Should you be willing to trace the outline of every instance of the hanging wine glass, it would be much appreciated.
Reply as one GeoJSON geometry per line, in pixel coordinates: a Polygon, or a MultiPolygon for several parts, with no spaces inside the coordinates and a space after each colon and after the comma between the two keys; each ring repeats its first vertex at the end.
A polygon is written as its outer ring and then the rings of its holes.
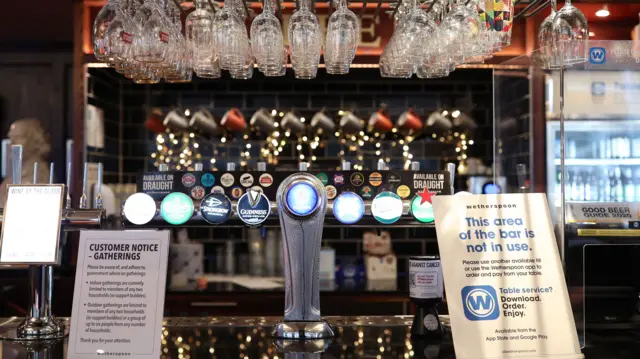
{"type": "Polygon", "coordinates": [[[160,0],[147,0],[138,11],[134,20],[139,24],[139,34],[136,34],[134,41],[135,60],[145,63],[159,63],[164,62],[170,40],[170,31],[167,26],[163,9],[160,5],[160,0]]]}
{"type": "Polygon", "coordinates": [[[290,18],[288,30],[288,36],[290,47],[291,62],[295,73],[295,77],[301,79],[310,79],[316,77],[322,46],[322,31],[317,18],[311,10],[311,0],[298,0],[299,7],[290,18]]]}
{"type": "Polygon", "coordinates": [[[326,36],[324,57],[327,73],[332,74],[347,74],[351,63],[355,56],[358,44],[358,39],[360,35],[359,21],[357,17],[347,6],[347,0],[337,0],[337,9],[330,17],[328,23],[326,36]]]}
{"type": "Polygon", "coordinates": [[[116,10],[116,15],[110,24],[106,32],[111,56],[113,62],[116,66],[116,70],[121,70],[129,68],[134,65],[131,62],[133,50],[133,42],[136,29],[132,19],[127,15],[126,2],[122,0],[119,7],[116,10]]]}
{"type": "Polygon", "coordinates": [[[110,63],[114,63],[110,50],[107,35],[107,31],[111,22],[116,17],[116,11],[119,6],[119,0],[109,0],[105,6],[100,11],[94,20],[92,34],[94,50],[94,56],[100,61],[110,63]]]}
{"type": "Polygon", "coordinates": [[[559,54],[564,64],[569,65],[580,63],[587,61],[587,45],[589,33],[587,20],[583,13],[577,8],[571,4],[571,0],[566,0],[564,7],[557,12],[554,18],[553,25],[553,29],[558,49],[561,53],[559,54]]]}
{"type": "Polygon", "coordinates": [[[194,71],[199,77],[208,78],[219,78],[221,74],[216,58],[213,33],[214,27],[214,14],[205,0],[196,0],[195,5],[196,9],[188,15],[185,21],[185,31],[187,42],[193,57],[194,71]]]}
{"type": "MultiPolygon", "coordinates": [[[[253,20],[250,31],[252,52],[258,66],[259,70],[267,76],[280,76],[284,75],[283,69],[284,43],[282,28],[279,20],[274,14],[274,0],[263,0],[263,12],[253,20]]],[[[284,64],[286,65],[286,58],[284,64]]]]}

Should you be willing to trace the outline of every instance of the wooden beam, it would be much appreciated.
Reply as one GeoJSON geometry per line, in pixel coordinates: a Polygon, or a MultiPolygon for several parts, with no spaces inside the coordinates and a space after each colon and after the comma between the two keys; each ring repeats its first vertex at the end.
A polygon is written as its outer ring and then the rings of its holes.
{"type": "MultiPolygon", "coordinates": [[[[84,61],[85,57],[83,49],[83,38],[86,30],[85,26],[86,22],[86,18],[85,14],[87,9],[82,0],[74,0],[73,5],[73,32],[74,36],[73,59],[73,86],[72,137],[73,141],[72,166],[71,191],[73,206],[77,206],[82,190],[82,175],[84,163],[84,127],[85,105],[85,65],[84,61]]],[[[71,237],[70,244],[72,247],[72,264],[77,257],[77,236],[71,237]]]]}

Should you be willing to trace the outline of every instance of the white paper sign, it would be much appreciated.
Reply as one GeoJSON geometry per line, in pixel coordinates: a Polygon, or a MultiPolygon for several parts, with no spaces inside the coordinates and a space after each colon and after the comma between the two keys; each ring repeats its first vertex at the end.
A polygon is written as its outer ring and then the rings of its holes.
{"type": "Polygon", "coordinates": [[[545,194],[505,194],[499,195],[436,196],[433,200],[436,228],[448,306],[456,355],[457,359],[502,358],[583,358],[579,347],[576,328],[546,200],[545,194]]]}
{"type": "Polygon", "coordinates": [[[2,230],[2,236],[0,240],[0,263],[7,264],[23,263],[28,264],[55,264],[57,260],[57,253],[60,234],[62,203],[64,191],[64,185],[8,185],[3,217],[2,230]]]}
{"type": "Polygon", "coordinates": [[[169,231],[141,230],[127,231],[81,231],[68,350],[68,358],[112,358],[116,357],[139,358],[159,358],[161,353],[161,338],[169,239],[169,231]]]}

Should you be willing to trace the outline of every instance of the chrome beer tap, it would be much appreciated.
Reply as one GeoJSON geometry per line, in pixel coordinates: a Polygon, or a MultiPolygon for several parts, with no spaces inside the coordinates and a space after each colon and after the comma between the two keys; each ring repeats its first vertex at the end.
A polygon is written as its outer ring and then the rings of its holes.
{"type": "Polygon", "coordinates": [[[88,163],[86,162],[85,161],[83,175],[83,179],[82,194],[79,201],[79,208],[82,209],[86,209],[88,208],[87,195],[87,181],[88,163]]]}
{"type": "Polygon", "coordinates": [[[275,328],[273,334],[276,338],[292,340],[313,340],[330,338],[335,335],[329,325],[321,319],[319,293],[319,257],[327,199],[326,191],[321,181],[311,174],[300,172],[287,177],[279,186],[276,197],[282,231],[284,251],[285,301],[284,321],[275,328]]]}
{"type": "Polygon", "coordinates": [[[451,195],[455,194],[455,177],[456,167],[455,163],[447,163],[446,168],[447,171],[449,172],[450,184],[451,195]]]}
{"type": "Polygon", "coordinates": [[[103,197],[101,192],[103,173],[103,165],[102,163],[98,163],[98,168],[97,187],[95,196],[94,201],[94,208],[101,209],[103,208],[103,197]]]}

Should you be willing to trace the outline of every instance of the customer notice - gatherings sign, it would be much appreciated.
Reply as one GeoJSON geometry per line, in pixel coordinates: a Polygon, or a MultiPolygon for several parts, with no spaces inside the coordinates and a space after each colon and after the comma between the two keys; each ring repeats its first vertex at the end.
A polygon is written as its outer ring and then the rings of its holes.
{"type": "Polygon", "coordinates": [[[500,195],[434,196],[433,201],[436,227],[456,356],[459,359],[501,358],[561,358],[566,359],[583,358],[578,343],[577,333],[545,196],[541,194],[506,194],[500,195]]]}

